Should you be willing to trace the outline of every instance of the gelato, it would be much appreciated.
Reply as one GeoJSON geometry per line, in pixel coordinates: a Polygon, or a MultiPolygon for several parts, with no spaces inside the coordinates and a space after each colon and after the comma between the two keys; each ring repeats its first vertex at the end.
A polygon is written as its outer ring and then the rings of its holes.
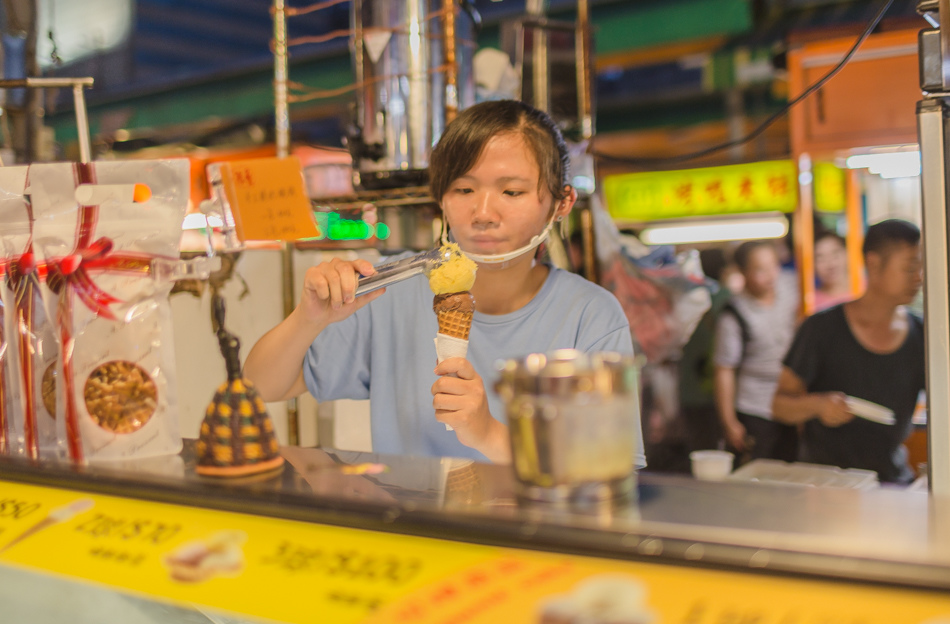
{"type": "Polygon", "coordinates": [[[475,305],[475,301],[470,292],[466,291],[435,295],[433,303],[433,309],[437,316],[439,327],[439,333],[448,336],[467,341],[469,336],[475,305]]]}
{"type": "MultiPolygon", "coordinates": [[[[435,341],[437,358],[439,362],[452,357],[465,357],[467,353],[468,340],[475,309],[475,299],[469,290],[474,286],[477,264],[463,254],[456,243],[447,243],[439,249],[443,262],[428,273],[430,288],[434,294],[433,309],[437,317],[439,329],[435,341]]],[[[446,424],[447,431],[453,429],[446,424]]]]}
{"type": "Polygon", "coordinates": [[[448,243],[440,248],[440,252],[445,260],[437,267],[431,270],[428,274],[430,288],[435,295],[463,292],[470,290],[474,284],[477,267],[476,263],[463,254],[456,243],[448,243]]]}

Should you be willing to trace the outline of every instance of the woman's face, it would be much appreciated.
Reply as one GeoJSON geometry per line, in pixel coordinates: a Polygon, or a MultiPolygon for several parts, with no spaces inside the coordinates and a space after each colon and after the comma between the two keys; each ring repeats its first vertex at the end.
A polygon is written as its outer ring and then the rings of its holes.
{"type": "MultiPolygon", "coordinates": [[[[550,219],[555,202],[547,188],[539,188],[540,167],[520,134],[505,133],[491,137],[474,166],[465,174],[451,183],[441,202],[443,211],[454,236],[463,251],[484,255],[510,252],[528,244],[532,237],[541,233],[550,219]]],[[[558,215],[566,214],[570,207],[569,202],[558,202],[558,215]]]]}
{"type": "Polygon", "coordinates": [[[827,237],[818,241],[815,245],[815,273],[819,283],[824,288],[841,285],[847,281],[847,254],[845,248],[837,238],[827,237]]]}

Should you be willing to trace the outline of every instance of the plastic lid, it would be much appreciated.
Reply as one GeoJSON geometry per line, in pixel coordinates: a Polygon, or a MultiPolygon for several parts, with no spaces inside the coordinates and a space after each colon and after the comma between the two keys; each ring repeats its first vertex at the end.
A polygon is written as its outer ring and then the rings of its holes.
{"type": "Polygon", "coordinates": [[[537,396],[568,397],[583,394],[595,394],[607,397],[624,395],[635,396],[638,391],[636,361],[634,357],[612,352],[585,353],[574,349],[564,349],[545,354],[535,353],[519,359],[504,360],[495,363],[499,376],[494,388],[501,398],[507,401],[516,396],[530,395],[537,396]]]}

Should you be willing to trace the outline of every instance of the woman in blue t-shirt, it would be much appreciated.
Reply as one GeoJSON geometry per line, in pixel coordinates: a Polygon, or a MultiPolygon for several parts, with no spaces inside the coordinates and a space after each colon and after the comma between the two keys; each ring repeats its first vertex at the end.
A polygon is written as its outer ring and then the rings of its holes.
{"type": "MultiPolygon", "coordinates": [[[[265,401],[283,400],[308,390],[321,401],[345,398],[370,399],[373,445],[376,452],[463,456],[502,462],[509,461],[510,449],[503,405],[491,388],[495,360],[563,348],[633,353],[629,325],[618,302],[610,293],[578,276],[537,261],[535,251],[556,223],[569,214],[577,194],[567,183],[568,153],[559,131],[547,115],[518,101],[491,101],[467,108],[449,125],[430,158],[430,191],[441,207],[451,235],[465,253],[479,264],[473,292],[476,304],[467,357],[437,362],[432,341],[437,331],[431,292],[422,276],[356,298],[357,278],[376,272],[368,261],[333,259],[308,270],[300,303],[291,315],[257,342],[248,357],[244,373],[255,382],[265,401]]],[[[642,465],[642,443],[638,442],[638,465],[642,465]]]]}

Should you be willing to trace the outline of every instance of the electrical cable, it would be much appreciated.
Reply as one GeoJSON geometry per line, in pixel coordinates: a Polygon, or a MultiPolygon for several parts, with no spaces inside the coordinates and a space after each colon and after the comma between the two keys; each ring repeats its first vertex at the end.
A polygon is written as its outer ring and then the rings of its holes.
{"type": "Polygon", "coordinates": [[[303,7],[287,7],[285,10],[285,14],[289,17],[302,15],[326,9],[349,1],[351,0],[329,0],[324,2],[320,2],[303,7]]]}
{"type": "Polygon", "coordinates": [[[833,77],[850,61],[861,45],[873,31],[895,0],[885,0],[883,5],[840,62],[825,75],[788,103],[781,109],[770,116],[762,123],[743,137],[729,141],[694,152],[675,156],[665,157],[644,158],[628,157],[603,153],[592,149],[591,152],[595,157],[614,162],[637,165],[656,165],[676,163],[692,160],[747,143],[761,135],[766,129],[783,116],[793,107],[819,89],[833,77]]]}
{"type": "MultiPolygon", "coordinates": [[[[319,90],[295,81],[287,81],[288,87],[305,93],[288,95],[288,101],[294,103],[336,97],[379,82],[394,79],[408,77],[410,74],[386,74],[376,76],[358,83],[354,83],[333,89],[319,90]]],[[[448,68],[446,64],[425,70],[427,74],[432,74],[446,72],[448,68]]]]}

